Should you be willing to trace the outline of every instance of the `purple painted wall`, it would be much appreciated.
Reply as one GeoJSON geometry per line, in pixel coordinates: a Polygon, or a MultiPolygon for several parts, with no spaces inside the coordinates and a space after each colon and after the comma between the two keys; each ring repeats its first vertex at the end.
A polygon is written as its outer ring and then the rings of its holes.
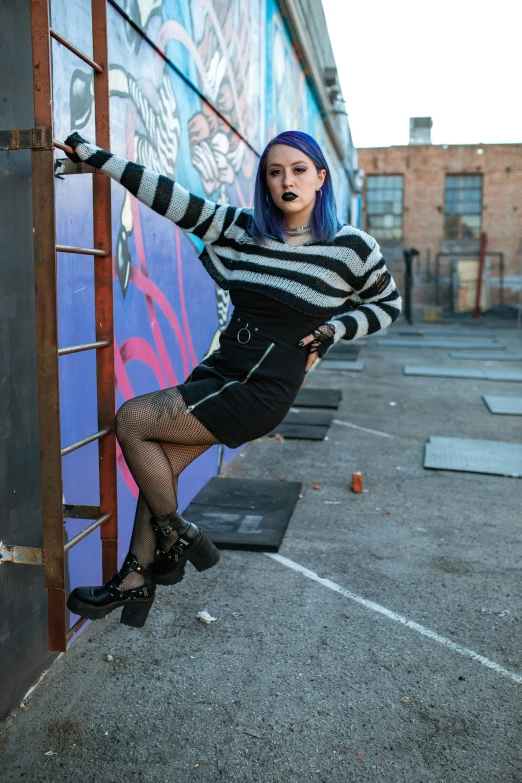
{"type": "MultiPolygon", "coordinates": [[[[258,155],[268,139],[281,130],[298,127],[315,135],[325,148],[333,169],[341,219],[346,219],[349,195],[347,180],[325,132],[321,116],[273,0],[170,0],[126,3],[121,6],[176,67],[167,63],[112,5],[108,4],[112,151],[176,179],[187,189],[217,201],[250,206],[258,155]],[[211,107],[218,107],[225,121],[211,107]]],[[[194,366],[217,346],[219,335],[229,319],[229,295],[216,287],[196,257],[200,242],[142,205],[113,182],[113,239],[116,385],[117,406],[130,397],[183,382],[194,366]]],[[[74,129],[90,141],[95,139],[92,72],[53,39],[55,138],[63,139],[74,129]]],[[[59,259],[59,346],[94,340],[93,258],[60,254],[59,259]]],[[[89,352],[60,358],[60,381],[63,446],[96,431],[95,358],[89,352]]],[[[91,175],[82,175],[56,180],[58,243],[92,246],[91,175]]],[[[64,458],[64,496],[67,503],[98,504],[97,445],[93,444],[64,458]]],[[[87,54],[92,52],[89,3],[78,0],[52,0],[52,26],[87,54]]],[[[235,455],[233,450],[216,446],[197,459],[182,475],[178,492],[181,512],[214,474],[235,455]]],[[[69,587],[101,581],[101,548],[98,534],[87,537],[69,553],[69,587]]],[[[137,490],[122,457],[118,453],[119,561],[125,556],[131,531],[137,490]]],[[[67,520],[67,536],[72,536],[86,525],[82,520],[67,520]]]]}

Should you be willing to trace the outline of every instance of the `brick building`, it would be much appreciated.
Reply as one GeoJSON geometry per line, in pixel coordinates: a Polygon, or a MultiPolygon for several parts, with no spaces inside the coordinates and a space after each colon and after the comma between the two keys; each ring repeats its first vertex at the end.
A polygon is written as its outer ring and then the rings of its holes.
{"type": "Polygon", "coordinates": [[[414,261],[413,304],[438,304],[453,310],[467,310],[473,297],[471,288],[466,302],[466,274],[477,275],[481,231],[487,235],[482,311],[501,304],[512,305],[522,302],[522,144],[435,145],[431,143],[431,118],[411,118],[409,145],[359,149],[359,164],[365,175],[362,208],[362,227],[378,239],[392,271],[400,281],[404,270],[403,249],[416,248],[420,254],[414,261]]]}

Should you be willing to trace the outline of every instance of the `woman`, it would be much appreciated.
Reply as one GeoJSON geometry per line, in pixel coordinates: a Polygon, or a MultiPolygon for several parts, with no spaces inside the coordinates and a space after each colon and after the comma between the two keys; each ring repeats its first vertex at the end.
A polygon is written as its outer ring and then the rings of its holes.
{"type": "Polygon", "coordinates": [[[117,412],[115,428],[125,459],[140,490],[130,550],[122,567],[104,586],[76,588],[68,598],[68,609],[92,620],[122,606],[122,623],[142,627],[152,604],[156,584],[174,584],[182,580],[187,559],[200,571],[217,564],[220,553],[202,531],[177,513],[177,488],[180,471],[214,444],[223,443],[233,448],[271,432],[287,414],[311,365],[341,338],[352,340],[388,327],[400,314],[401,300],[375,239],[355,227],[339,224],[329,168],[318,143],[306,133],[291,131],[282,133],[269,143],[259,161],[253,210],[219,205],[189,193],[170,179],[115,156],[85,141],[76,132],[65,140],[74,151],[70,159],[97,167],[127,188],[135,197],[205,242],[199,258],[217,284],[230,292],[234,309],[229,323],[220,337],[220,348],[195,367],[185,382],[176,387],[147,394],[125,402],[117,412]]]}

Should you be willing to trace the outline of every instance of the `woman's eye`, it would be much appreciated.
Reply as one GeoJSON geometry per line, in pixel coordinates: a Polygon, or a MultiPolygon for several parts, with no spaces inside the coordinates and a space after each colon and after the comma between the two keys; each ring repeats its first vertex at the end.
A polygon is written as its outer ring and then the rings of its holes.
{"type": "Polygon", "coordinates": [[[298,173],[302,173],[306,171],[306,169],[304,168],[297,168],[294,170],[298,173]]]}
{"type": "Polygon", "coordinates": [[[271,170],[270,173],[271,177],[272,176],[276,175],[280,173],[280,170],[271,170]]]}

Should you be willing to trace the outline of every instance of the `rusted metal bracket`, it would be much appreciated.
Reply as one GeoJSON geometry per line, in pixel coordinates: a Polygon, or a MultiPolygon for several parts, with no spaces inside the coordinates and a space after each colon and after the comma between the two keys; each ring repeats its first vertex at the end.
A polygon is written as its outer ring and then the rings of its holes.
{"type": "Polygon", "coordinates": [[[84,163],[75,163],[68,158],[55,159],[54,168],[54,174],[58,177],[63,177],[64,175],[81,174],[91,174],[95,172],[95,168],[84,163]]]}
{"type": "Polygon", "coordinates": [[[43,549],[37,548],[5,545],[0,541],[0,565],[6,563],[10,562],[14,564],[18,564],[35,565],[39,566],[43,565],[43,549]]]}
{"type": "Polygon", "coordinates": [[[0,131],[0,151],[28,149],[39,150],[49,150],[53,149],[52,128],[40,127],[27,130],[12,130],[0,131]]]}
{"type": "Polygon", "coordinates": [[[101,515],[100,506],[89,506],[73,504],[63,504],[63,513],[64,519],[74,519],[95,520],[101,515]]]}

